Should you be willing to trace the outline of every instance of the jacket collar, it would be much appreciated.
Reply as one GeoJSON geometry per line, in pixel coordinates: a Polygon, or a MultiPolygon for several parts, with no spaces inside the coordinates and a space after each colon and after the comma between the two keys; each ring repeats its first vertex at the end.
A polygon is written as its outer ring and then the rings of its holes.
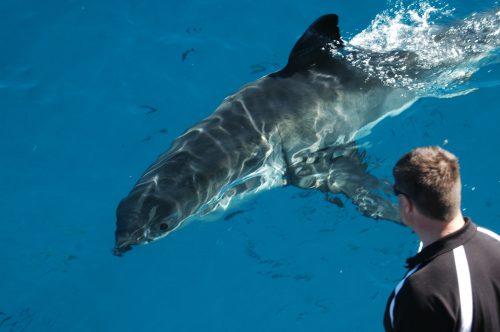
{"type": "Polygon", "coordinates": [[[477,226],[469,218],[465,217],[465,225],[460,229],[448,235],[429,245],[416,255],[407,259],[407,268],[412,269],[418,264],[422,264],[428,262],[436,257],[452,250],[462,245],[471,239],[477,233],[477,226]]]}

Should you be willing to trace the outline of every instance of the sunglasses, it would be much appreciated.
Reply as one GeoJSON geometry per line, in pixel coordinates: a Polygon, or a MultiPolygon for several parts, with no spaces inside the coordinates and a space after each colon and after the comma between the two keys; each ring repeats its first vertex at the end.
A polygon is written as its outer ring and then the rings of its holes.
{"type": "Polygon", "coordinates": [[[407,197],[409,196],[405,193],[401,191],[394,185],[393,188],[393,192],[395,196],[396,196],[402,195],[407,197]]]}

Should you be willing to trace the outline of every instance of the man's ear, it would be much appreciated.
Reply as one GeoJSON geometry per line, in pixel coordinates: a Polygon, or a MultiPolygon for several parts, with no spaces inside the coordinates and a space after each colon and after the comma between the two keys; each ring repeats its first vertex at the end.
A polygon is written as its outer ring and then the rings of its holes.
{"type": "Polygon", "coordinates": [[[405,195],[400,195],[400,204],[405,214],[411,213],[412,212],[414,207],[413,204],[409,198],[405,195]]]}

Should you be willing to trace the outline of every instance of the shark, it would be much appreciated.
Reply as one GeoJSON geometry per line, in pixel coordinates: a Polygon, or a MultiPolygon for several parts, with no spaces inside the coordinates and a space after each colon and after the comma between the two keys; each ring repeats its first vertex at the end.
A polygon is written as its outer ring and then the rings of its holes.
{"type": "MultiPolygon", "coordinates": [[[[148,243],[168,235],[190,218],[206,215],[218,209],[229,207],[234,199],[277,187],[289,185],[336,194],[342,194],[349,198],[362,214],[372,219],[384,219],[400,223],[398,206],[390,199],[392,184],[369,173],[365,153],[356,142],[385,118],[400,114],[426,93],[403,82],[419,80],[430,82],[438,80],[443,71],[443,64],[433,67],[419,61],[418,54],[412,51],[398,50],[381,51],[347,45],[341,37],[337,14],[326,14],[314,21],[292,48],[286,66],[277,71],[245,85],[235,93],[226,97],[214,113],[194,125],[173,141],[170,147],[143,174],[125,198],[118,203],[114,254],[120,256],[134,246],[148,243]],[[389,68],[384,75],[373,74],[381,68],[389,68]]],[[[462,34],[465,29],[454,27],[438,30],[434,38],[439,42],[452,40],[456,43],[467,43],[462,34]]],[[[447,62],[455,68],[462,59],[447,62]]],[[[495,38],[491,31],[480,31],[486,36],[495,38]]],[[[499,21],[499,13],[495,12],[492,17],[499,21]]],[[[477,40],[478,34],[466,38],[477,40]]],[[[473,52],[467,58],[479,57],[473,52]]],[[[497,36],[493,42],[499,45],[497,36]]]]}

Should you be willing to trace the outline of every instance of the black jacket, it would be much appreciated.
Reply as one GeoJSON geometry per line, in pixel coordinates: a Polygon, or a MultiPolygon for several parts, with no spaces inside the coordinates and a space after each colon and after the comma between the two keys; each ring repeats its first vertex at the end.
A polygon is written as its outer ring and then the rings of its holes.
{"type": "Polygon", "coordinates": [[[479,227],[467,219],[463,228],[429,245],[416,255],[407,260],[409,271],[389,298],[385,312],[384,325],[386,331],[403,332],[426,332],[469,331],[500,332],[500,238],[497,234],[479,227]]]}

